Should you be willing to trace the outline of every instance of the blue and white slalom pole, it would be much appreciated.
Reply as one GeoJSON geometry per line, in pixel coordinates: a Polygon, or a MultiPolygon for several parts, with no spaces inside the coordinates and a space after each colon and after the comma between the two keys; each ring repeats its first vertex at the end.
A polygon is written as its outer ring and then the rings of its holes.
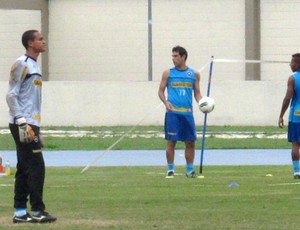
{"type": "MultiPolygon", "coordinates": [[[[208,113],[205,113],[204,116],[204,121],[202,133],[202,141],[201,148],[200,165],[200,175],[202,174],[203,170],[203,159],[204,153],[205,139],[206,129],[207,121],[207,117],[208,113]]],[[[214,56],[212,56],[211,59],[210,65],[209,76],[207,92],[207,97],[211,96],[210,95],[211,80],[212,76],[213,66],[214,60],[214,56]]]]}

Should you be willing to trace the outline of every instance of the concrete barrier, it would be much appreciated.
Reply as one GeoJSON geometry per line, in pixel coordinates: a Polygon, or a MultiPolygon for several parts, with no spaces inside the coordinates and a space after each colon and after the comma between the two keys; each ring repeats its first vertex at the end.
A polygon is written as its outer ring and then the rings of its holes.
{"type": "MultiPolygon", "coordinates": [[[[135,125],[143,118],[145,118],[140,125],[163,125],[165,111],[164,106],[159,107],[160,101],[157,94],[159,82],[146,82],[84,81],[80,82],[68,81],[51,81],[43,83],[42,126],[104,126],[135,125]]],[[[219,81],[216,79],[212,82],[211,91],[211,96],[215,99],[216,103],[215,109],[208,117],[208,125],[265,125],[276,126],[281,106],[282,101],[286,88],[286,81],[219,81]]],[[[5,100],[5,96],[7,89],[8,82],[0,82],[1,97],[0,100],[0,126],[3,127],[7,126],[8,116],[8,108],[5,100]]],[[[195,119],[198,125],[202,125],[204,116],[198,109],[195,102],[194,107],[195,119]]],[[[201,84],[201,91],[204,96],[206,93],[207,84],[204,79],[201,84]]],[[[288,110],[285,117],[287,122],[288,110]]]]}

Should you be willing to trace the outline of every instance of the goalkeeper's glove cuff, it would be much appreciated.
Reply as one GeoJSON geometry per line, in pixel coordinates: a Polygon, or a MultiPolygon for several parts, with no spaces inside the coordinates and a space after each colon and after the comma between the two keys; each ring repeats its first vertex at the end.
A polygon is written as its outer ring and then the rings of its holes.
{"type": "Polygon", "coordinates": [[[16,117],[15,119],[15,123],[20,126],[27,124],[27,122],[25,118],[23,117],[16,117]]]}

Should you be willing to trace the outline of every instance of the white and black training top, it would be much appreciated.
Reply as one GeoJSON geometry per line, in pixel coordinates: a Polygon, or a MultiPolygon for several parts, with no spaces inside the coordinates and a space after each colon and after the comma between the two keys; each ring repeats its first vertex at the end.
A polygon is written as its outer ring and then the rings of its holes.
{"type": "Polygon", "coordinates": [[[14,124],[16,117],[24,117],[28,123],[40,127],[41,113],[41,99],[42,77],[40,68],[36,60],[26,55],[22,55],[22,56],[18,58],[11,68],[9,83],[9,88],[6,97],[7,102],[9,109],[9,123],[14,124]]]}

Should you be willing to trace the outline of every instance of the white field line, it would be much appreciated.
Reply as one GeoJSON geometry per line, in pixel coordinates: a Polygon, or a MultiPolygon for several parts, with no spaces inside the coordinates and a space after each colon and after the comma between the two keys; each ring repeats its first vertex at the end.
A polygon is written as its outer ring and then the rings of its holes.
{"type": "MultiPolygon", "coordinates": [[[[110,138],[123,136],[127,131],[120,131],[116,132],[110,131],[98,131],[76,130],[42,130],[42,135],[45,137],[49,136],[54,137],[81,137],[104,138],[110,138]]],[[[287,133],[270,134],[245,132],[223,132],[225,133],[217,132],[207,132],[205,137],[211,137],[223,139],[240,139],[257,138],[262,139],[260,138],[279,139],[287,139],[287,133]]],[[[151,130],[149,131],[133,131],[127,136],[130,138],[164,138],[164,131],[159,131],[151,130]]],[[[10,134],[9,129],[0,129],[0,134],[10,134]]],[[[197,133],[198,138],[202,138],[202,131],[197,133]]]]}
{"type": "Polygon", "coordinates": [[[292,182],[290,183],[283,183],[273,184],[269,184],[269,186],[280,186],[293,185],[300,185],[300,182],[292,182]]]}

